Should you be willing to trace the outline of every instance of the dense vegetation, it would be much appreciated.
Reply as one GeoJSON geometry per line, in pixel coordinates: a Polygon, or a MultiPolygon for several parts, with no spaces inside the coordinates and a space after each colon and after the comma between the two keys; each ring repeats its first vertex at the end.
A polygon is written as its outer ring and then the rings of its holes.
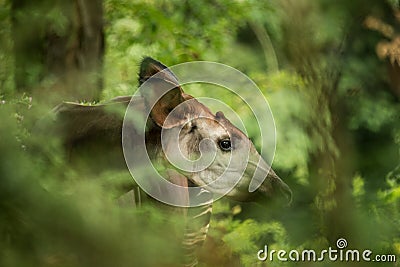
{"type": "MultiPolygon", "coordinates": [[[[215,203],[209,235],[200,257],[200,266],[310,266],[310,262],[294,263],[277,261],[262,263],[257,260],[257,251],[267,245],[274,249],[311,249],[320,250],[336,246],[337,238],[346,238],[350,248],[370,249],[376,254],[396,254],[400,261],[400,11],[399,1],[332,1],[326,0],[238,1],[218,0],[196,1],[155,1],[103,0],[105,50],[94,82],[84,82],[94,93],[75,96],[67,91],[81,80],[69,72],[68,77],[50,69],[48,61],[27,57],[23,65],[27,68],[22,76],[19,69],[21,57],[17,52],[18,35],[32,32],[42,38],[41,49],[47,51],[46,32],[65,37],[70,28],[69,15],[59,1],[37,1],[27,9],[18,9],[20,1],[0,1],[0,266],[158,266],[159,262],[175,263],[177,249],[166,242],[164,230],[166,218],[150,206],[135,210],[118,208],[114,200],[116,192],[113,183],[119,180],[120,173],[108,172],[89,178],[69,168],[59,139],[50,132],[35,132],[38,123],[60,100],[104,101],[116,96],[133,94],[137,87],[138,62],[145,56],[150,56],[170,65],[187,61],[202,60],[220,62],[239,69],[255,81],[270,104],[277,126],[277,148],[273,165],[276,172],[292,187],[294,198],[290,207],[269,207],[259,203],[241,203],[223,199],[215,203]],[[17,20],[23,21],[36,30],[16,31],[17,20]]],[[[186,90],[195,96],[210,96],[218,98],[235,108],[237,99],[222,91],[212,92],[205,86],[189,86],[186,90]]],[[[249,136],[258,144],[256,130],[247,122],[249,136]]],[[[323,262],[312,266],[341,266],[352,264],[323,262]]],[[[245,121],[252,118],[248,110],[238,110],[245,121]]],[[[179,223],[179,219],[168,218],[170,223],[179,223]]],[[[77,41],[60,38],[69,44],[77,41]]],[[[352,263],[361,267],[365,263],[352,263]]]]}

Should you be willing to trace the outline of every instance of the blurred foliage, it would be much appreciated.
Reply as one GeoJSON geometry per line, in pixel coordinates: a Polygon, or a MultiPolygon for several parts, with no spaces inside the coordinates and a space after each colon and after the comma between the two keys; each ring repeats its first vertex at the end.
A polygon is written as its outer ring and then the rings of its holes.
{"type": "MultiPolygon", "coordinates": [[[[220,62],[239,69],[255,81],[272,107],[277,130],[277,144],[273,168],[293,188],[294,200],[290,207],[265,206],[252,203],[239,203],[223,199],[215,203],[209,236],[200,257],[200,266],[297,266],[301,264],[273,262],[266,264],[258,261],[256,253],[266,245],[276,249],[312,248],[317,250],[335,246],[336,238],[345,237],[352,248],[369,248],[375,253],[400,255],[400,77],[398,56],[399,16],[399,1],[336,1],[322,0],[242,1],[212,0],[200,1],[104,0],[106,50],[105,54],[103,102],[119,95],[133,94],[137,88],[137,73],[141,57],[150,56],[168,65],[195,60],[206,60],[220,62]]],[[[138,210],[119,208],[115,205],[115,182],[124,178],[120,173],[110,171],[95,177],[86,177],[68,167],[60,140],[49,133],[34,132],[35,124],[49,111],[26,94],[16,94],[13,82],[13,63],[10,1],[2,0],[0,4],[0,142],[0,266],[158,266],[161,262],[173,265],[179,256],[175,245],[166,242],[171,232],[164,231],[167,222],[179,225],[180,218],[167,218],[157,210],[146,206],[138,210]]],[[[249,109],[227,91],[196,85],[185,88],[190,94],[221,99],[240,114],[246,126],[246,130],[256,145],[260,145],[257,126],[249,109]]],[[[343,266],[338,263],[323,262],[312,266],[343,266]]],[[[57,11],[42,16],[57,21],[57,11]]],[[[59,23],[52,26],[62,25],[64,18],[60,17],[59,23]]]]}
{"type": "MultiPolygon", "coordinates": [[[[68,168],[58,140],[50,135],[33,136],[26,132],[26,124],[39,114],[32,115],[30,100],[21,99],[12,103],[5,103],[0,106],[2,121],[0,125],[0,148],[3,152],[0,159],[0,175],[1,179],[0,196],[0,237],[0,266],[124,266],[128,265],[141,266],[158,266],[161,262],[173,264],[179,259],[177,253],[179,244],[170,243],[172,232],[164,232],[169,226],[172,231],[183,223],[181,218],[169,217],[168,221],[155,207],[145,206],[141,209],[116,208],[114,191],[110,189],[110,182],[99,179],[88,179],[68,168]]],[[[116,177],[114,173],[108,175],[116,177]]]]}
{"type": "Polygon", "coordinates": [[[12,45],[10,13],[10,3],[7,1],[1,1],[0,4],[1,7],[0,12],[0,48],[0,60],[2,63],[0,67],[0,100],[3,98],[5,94],[9,94],[14,91],[13,76],[13,64],[12,45]]]}

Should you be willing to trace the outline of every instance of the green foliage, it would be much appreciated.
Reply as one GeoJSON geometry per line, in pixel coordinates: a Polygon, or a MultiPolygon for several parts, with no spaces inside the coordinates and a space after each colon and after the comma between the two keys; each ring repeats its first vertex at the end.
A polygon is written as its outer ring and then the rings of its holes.
{"type": "MultiPolygon", "coordinates": [[[[166,243],[170,239],[164,229],[180,229],[182,220],[169,215],[168,219],[156,209],[149,206],[134,210],[118,207],[110,182],[101,182],[101,178],[85,177],[68,168],[56,138],[48,135],[41,136],[42,140],[37,140],[38,136],[31,136],[23,126],[23,121],[30,118],[32,110],[28,110],[29,105],[23,100],[0,105],[0,116],[2,117],[0,147],[2,153],[0,157],[0,175],[1,179],[0,196],[0,237],[2,241],[0,245],[0,266],[124,266],[128,265],[147,266],[154,266],[162,262],[176,262],[179,257],[176,253],[180,244],[166,243]],[[40,148],[35,146],[40,144],[40,148]]],[[[107,177],[120,178],[114,173],[108,173],[107,177]]]]}
{"type": "Polygon", "coordinates": [[[243,8],[241,3],[228,1],[208,1],[204,2],[190,1],[155,1],[150,4],[145,1],[119,1],[107,0],[104,5],[106,10],[106,15],[110,23],[106,30],[107,42],[106,72],[110,74],[106,82],[106,88],[110,88],[111,92],[127,94],[134,92],[137,88],[136,77],[138,60],[148,54],[169,65],[188,60],[199,59],[213,59],[214,53],[220,51],[224,45],[230,41],[236,28],[243,22],[242,17],[243,8]],[[220,17],[219,14],[226,14],[220,17]]]}
{"type": "Polygon", "coordinates": [[[6,1],[1,1],[0,4],[1,8],[0,9],[0,60],[2,63],[0,66],[0,101],[3,100],[4,96],[12,93],[14,88],[13,79],[13,73],[12,68],[14,63],[12,53],[12,42],[11,23],[9,15],[10,9],[10,3],[3,3],[6,1]]]}
{"type": "MultiPolygon", "coordinates": [[[[255,257],[254,252],[263,248],[263,242],[267,237],[269,249],[289,249],[286,242],[287,234],[283,226],[278,222],[257,223],[255,220],[248,219],[233,227],[230,233],[224,236],[223,240],[231,247],[233,252],[240,255],[241,263],[245,266],[252,266],[257,265],[258,261],[255,257]]],[[[277,263],[270,266],[282,266],[282,263],[277,263]]]]}

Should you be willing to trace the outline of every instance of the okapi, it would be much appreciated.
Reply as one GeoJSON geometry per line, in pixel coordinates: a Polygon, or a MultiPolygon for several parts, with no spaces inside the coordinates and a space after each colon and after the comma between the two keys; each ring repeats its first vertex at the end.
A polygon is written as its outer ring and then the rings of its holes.
{"type": "MultiPolygon", "coordinates": [[[[253,200],[259,196],[270,199],[281,193],[290,200],[291,196],[291,189],[282,181],[262,158],[248,137],[228,120],[221,111],[214,115],[208,108],[189,95],[184,93],[175,75],[165,66],[156,60],[146,57],[140,65],[139,82],[140,86],[149,81],[149,86],[139,88],[141,96],[131,100],[131,96],[119,97],[100,105],[85,105],[74,103],[63,103],[56,107],[57,121],[67,149],[69,159],[72,164],[83,166],[93,172],[99,172],[103,169],[128,169],[124,157],[122,143],[122,133],[124,114],[130,102],[135,104],[134,115],[144,118],[147,111],[146,130],[143,134],[137,131],[132,131],[132,140],[131,149],[135,149],[135,141],[144,137],[146,147],[151,161],[163,166],[163,175],[166,180],[186,188],[202,186],[196,196],[190,196],[189,190],[182,194],[171,196],[186,201],[191,197],[201,199],[203,206],[188,208],[183,207],[173,208],[186,216],[186,227],[182,242],[185,256],[183,266],[195,266],[197,262],[195,251],[205,240],[211,213],[212,193],[220,193],[219,189],[230,184],[225,178],[209,187],[204,187],[225,172],[231,154],[250,154],[246,162],[233,162],[230,172],[234,175],[236,165],[245,164],[244,172],[240,173],[241,179],[226,196],[241,201],[253,200]],[[214,162],[204,170],[192,172],[180,170],[169,163],[161,146],[161,140],[162,131],[173,131],[179,128],[178,139],[179,151],[187,158],[198,158],[200,142],[205,139],[211,140],[214,144],[217,151],[214,162]],[[257,171],[265,180],[255,192],[250,193],[248,189],[251,180],[257,171]],[[172,88],[166,92],[157,100],[152,99],[154,96],[153,92],[166,85],[172,88]],[[168,121],[167,118],[174,109],[174,114],[168,121]],[[154,82],[149,79],[158,74],[154,82]],[[95,157],[95,162],[89,162],[95,157]]],[[[132,206],[140,205],[144,198],[152,200],[131,179],[131,183],[124,185],[119,201],[132,206]]]]}

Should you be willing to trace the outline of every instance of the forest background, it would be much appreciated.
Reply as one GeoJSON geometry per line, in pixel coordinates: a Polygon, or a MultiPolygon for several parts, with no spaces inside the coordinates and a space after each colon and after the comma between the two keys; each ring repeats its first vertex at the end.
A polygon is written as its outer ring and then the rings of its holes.
{"type": "MultiPolygon", "coordinates": [[[[311,266],[310,263],[271,262],[263,263],[257,260],[256,253],[267,244],[272,249],[314,249],[318,251],[335,246],[337,238],[346,238],[350,248],[369,249],[379,254],[400,254],[400,17],[399,1],[292,0],[272,1],[234,0],[177,1],[127,0],[39,0],[0,0],[0,266],[155,266],[160,258],[174,263],[177,251],[164,238],[162,215],[155,210],[122,210],[115,205],[115,190],[110,190],[119,180],[119,173],[107,172],[97,177],[85,177],[69,168],[58,137],[48,134],[35,134],[33,130],[37,122],[55,106],[63,101],[98,103],[120,95],[130,95],[138,88],[137,75],[139,63],[144,56],[150,56],[168,65],[197,60],[220,62],[237,68],[256,82],[271,106],[277,129],[277,145],[273,167],[294,191],[292,206],[267,208],[257,203],[241,203],[223,199],[215,203],[209,234],[200,256],[200,266],[311,266]]],[[[208,87],[195,86],[186,88],[193,96],[210,96],[222,99],[239,113],[244,121],[251,118],[249,111],[241,108],[236,99],[223,91],[211,92],[208,87]]],[[[250,125],[248,131],[255,144],[259,145],[255,128],[250,125]]],[[[322,262],[312,266],[343,266],[344,263],[322,262]]],[[[350,266],[366,266],[362,263],[345,263],[350,266]]]]}

